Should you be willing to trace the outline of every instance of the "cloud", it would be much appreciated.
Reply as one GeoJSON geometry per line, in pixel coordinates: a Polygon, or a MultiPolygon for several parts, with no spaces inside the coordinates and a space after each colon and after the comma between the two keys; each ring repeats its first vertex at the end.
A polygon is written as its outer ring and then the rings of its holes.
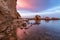
{"type": "Polygon", "coordinates": [[[39,15],[43,15],[54,14],[60,14],[60,6],[58,6],[51,8],[43,11],[41,12],[31,12],[24,10],[26,11],[16,10],[20,13],[21,13],[22,16],[28,16],[39,15]],[[34,13],[34,14],[33,15],[33,13],[34,13]]]}
{"type": "Polygon", "coordinates": [[[29,8],[31,6],[24,0],[18,0],[17,3],[17,8],[29,8]]]}
{"type": "Polygon", "coordinates": [[[59,6],[60,4],[60,0],[17,0],[17,10],[23,11],[34,12],[40,12],[47,9],[47,10],[53,7],[54,9],[55,6],[59,6]]]}
{"type": "Polygon", "coordinates": [[[54,7],[50,9],[48,9],[44,11],[43,11],[39,13],[46,14],[51,14],[60,13],[60,6],[55,6],[57,7],[54,7]]]}
{"type": "Polygon", "coordinates": [[[48,3],[48,0],[17,0],[17,9],[21,9],[22,11],[22,9],[24,10],[35,11],[33,12],[38,11],[45,9],[45,7],[48,3]]]}

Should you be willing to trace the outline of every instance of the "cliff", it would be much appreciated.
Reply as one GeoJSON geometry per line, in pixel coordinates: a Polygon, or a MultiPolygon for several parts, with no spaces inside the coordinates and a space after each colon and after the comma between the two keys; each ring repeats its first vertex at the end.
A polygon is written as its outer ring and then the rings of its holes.
{"type": "Polygon", "coordinates": [[[16,28],[14,25],[13,20],[15,19],[19,19],[20,17],[21,16],[17,13],[16,8],[16,1],[18,0],[0,0],[0,40],[16,40],[15,28],[16,28]]]}

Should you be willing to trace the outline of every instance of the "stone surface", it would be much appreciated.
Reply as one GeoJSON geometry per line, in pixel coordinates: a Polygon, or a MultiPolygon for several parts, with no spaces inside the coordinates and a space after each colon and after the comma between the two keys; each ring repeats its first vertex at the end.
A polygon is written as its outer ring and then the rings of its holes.
{"type": "Polygon", "coordinates": [[[16,2],[17,0],[0,0],[0,40],[16,40],[16,33],[15,33],[16,28],[18,25],[17,26],[18,22],[15,22],[16,24],[14,25],[14,21],[15,19],[19,19],[20,18],[20,15],[17,13],[17,11],[16,11],[16,2]],[[16,25],[16,26],[15,26],[16,25]]]}

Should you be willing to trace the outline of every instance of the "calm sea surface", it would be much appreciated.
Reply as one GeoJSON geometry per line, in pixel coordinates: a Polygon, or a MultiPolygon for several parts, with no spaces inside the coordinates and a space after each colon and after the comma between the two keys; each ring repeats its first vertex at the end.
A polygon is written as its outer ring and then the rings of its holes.
{"type": "Polygon", "coordinates": [[[17,28],[17,39],[20,40],[60,40],[60,20],[58,20],[52,21],[54,20],[47,21],[41,20],[43,21],[37,21],[31,20],[28,22],[28,26],[27,24],[28,28],[27,29],[23,29],[17,28]]]}

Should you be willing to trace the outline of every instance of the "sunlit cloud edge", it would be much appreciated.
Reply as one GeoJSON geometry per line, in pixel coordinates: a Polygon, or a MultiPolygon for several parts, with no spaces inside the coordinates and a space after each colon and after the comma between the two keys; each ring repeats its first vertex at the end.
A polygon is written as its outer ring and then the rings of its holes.
{"type": "Polygon", "coordinates": [[[17,13],[18,11],[21,16],[26,16],[37,15],[41,15],[52,14],[60,13],[60,6],[57,6],[52,8],[39,12],[34,12],[36,13],[24,10],[17,10],[17,13]]]}

